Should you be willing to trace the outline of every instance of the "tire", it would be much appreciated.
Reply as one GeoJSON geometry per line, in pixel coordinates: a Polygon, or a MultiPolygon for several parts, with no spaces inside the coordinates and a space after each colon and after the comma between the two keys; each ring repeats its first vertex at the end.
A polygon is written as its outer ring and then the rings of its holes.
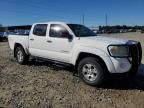
{"type": "Polygon", "coordinates": [[[0,42],[3,42],[3,40],[4,39],[0,38],[0,42]]]}
{"type": "Polygon", "coordinates": [[[105,77],[104,73],[104,69],[102,68],[100,63],[99,60],[93,57],[87,57],[83,59],[79,62],[78,67],[78,72],[81,79],[87,84],[93,86],[97,86],[101,85],[104,81],[104,75],[105,77]]]}
{"type": "Polygon", "coordinates": [[[21,47],[17,47],[15,51],[16,57],[17,62],[22,65],[26,63],[27,62],[29,57],[28,56],[25,52],[23,48],[21,47]]]}
{"type": "Polygon", "coordinates": [[[136,78],[138,71],[138,69],[136,67],[135,69],[131,69],[127,74],[127,77],[130,78],[136,78]]]}

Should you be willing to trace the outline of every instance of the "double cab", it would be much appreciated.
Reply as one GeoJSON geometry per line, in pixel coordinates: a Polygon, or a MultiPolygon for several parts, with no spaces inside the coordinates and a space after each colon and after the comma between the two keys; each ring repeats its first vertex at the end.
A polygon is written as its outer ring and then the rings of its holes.
{"type": "Polygon", "coordinates": [[[130,76],[135,76],[141,63],[142,57],[142,50],[140,42],[135,41],[131,40],[118,39],[107,36],[98,36],[92,31],[88,28],[83,25],[60,22],[48,22],[46,23],[36,23],[32,25],[29,35],[9,35],[8,37],[9,45],[13,52],[14,56],[19,64],[26,64],[28,61],[30,57],[41,58],[54,61],[61,63],[70,64],[74,66],[75,70],[83,81],[88,84],[91,85],[99,85],[103,83],[107,76],[107,74],[121,74],[126,73],[130,76]]]}

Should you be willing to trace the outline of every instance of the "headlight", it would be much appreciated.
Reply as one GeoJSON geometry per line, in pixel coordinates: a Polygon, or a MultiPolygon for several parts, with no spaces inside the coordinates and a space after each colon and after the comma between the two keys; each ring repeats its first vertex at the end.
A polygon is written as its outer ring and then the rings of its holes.
{"type": "Polygon", "coordinates": [[[115,57],[128,57],[129,55],[129,47],[128,46],[120,45],[111,45],[109,46],[108,47],[108,51],[110,55],[110,56],[115,57]]]}

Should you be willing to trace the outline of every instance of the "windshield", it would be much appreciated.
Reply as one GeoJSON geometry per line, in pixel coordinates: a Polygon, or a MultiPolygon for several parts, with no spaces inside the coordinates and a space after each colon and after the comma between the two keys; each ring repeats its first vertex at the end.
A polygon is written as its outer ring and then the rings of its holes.
{"type": "Polygon", "coordinates": [[[76,24],[68,24],[68,25],[72,31],[73,31],[77,38],[78,37],[85,37],[96,36],[96,32],[95,34],[93,31],[86,27],[82,25],[76,24]]]}

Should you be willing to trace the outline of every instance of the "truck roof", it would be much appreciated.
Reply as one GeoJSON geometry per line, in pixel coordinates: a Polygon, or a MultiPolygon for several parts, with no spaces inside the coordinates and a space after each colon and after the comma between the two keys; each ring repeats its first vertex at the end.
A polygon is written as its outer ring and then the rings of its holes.
{"type": "Polygon", "coordinates": [[[48,22],[44,22],[38,23],[34,23],[34,25],[37,24],[67,24],[69,23],[58,21],[50,21],[48,22]]]}

